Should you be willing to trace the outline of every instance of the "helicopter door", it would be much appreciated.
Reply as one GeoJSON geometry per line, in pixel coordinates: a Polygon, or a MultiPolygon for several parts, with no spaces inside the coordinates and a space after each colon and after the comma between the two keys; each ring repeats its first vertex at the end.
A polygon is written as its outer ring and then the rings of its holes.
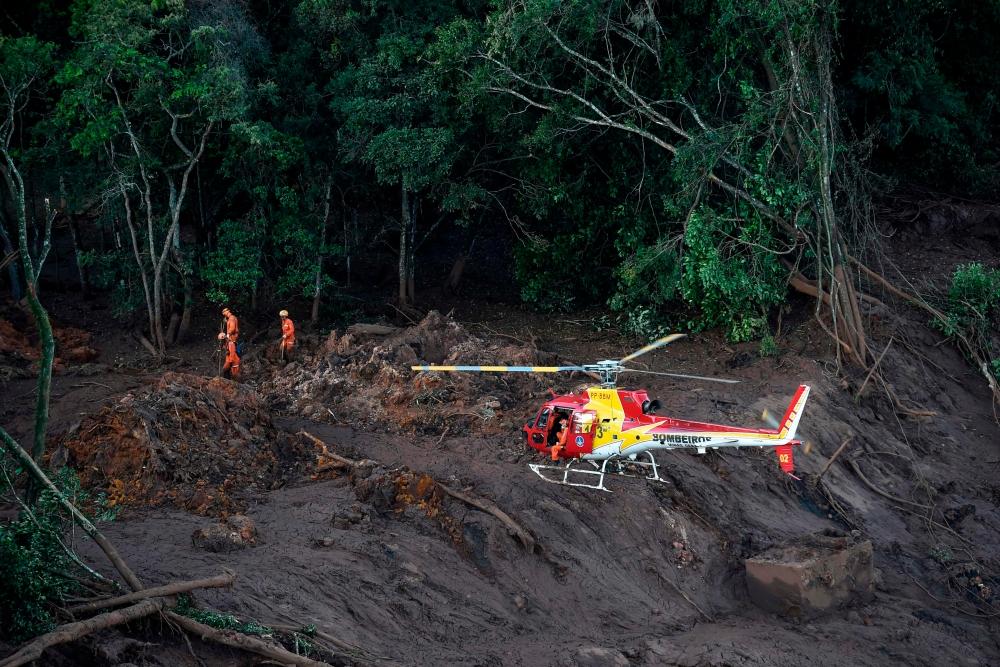
{"type": "Polygon", "coordinates": [[[588,410],[582,410],[574,413],[572,420],[570,437],[567,440],[567,453],[578,455],[590,453],[593,447],[593,440],[596,421],[596,412],[588,410]]]}
{"type": "Polygon", "coordinates": [[[524,430],[527,435],[530,445],[534,447],[544,446],[549,424],[551,409],[546,407],[540,411],[534,423],[530,422],[526,423],[524,430]]]}

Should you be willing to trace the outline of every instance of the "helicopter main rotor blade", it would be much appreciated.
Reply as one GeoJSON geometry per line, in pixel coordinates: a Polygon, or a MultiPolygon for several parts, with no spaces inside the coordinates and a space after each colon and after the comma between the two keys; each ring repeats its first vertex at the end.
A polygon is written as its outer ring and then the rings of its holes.
{"type": "Polygon", "coordinates": [[[627,368],[620,372],[631,372],[665,376],[697,380],[731,384],[740,383],[740,380],[727,379],[683,374],[667,372],[648,371],[644,370],[627,368]]]}
{"type": "Polygon", "coordinates": [[[585,369],[579,366],[501,366],[467,365],[457,366],[413,365],[410,370],[419,371],[448,371],[471,372],[513,372],[536,373],[550,373],[576,371],[584,371],[585,369]]]}
{"type": "Polygon", "coordinates": [[[620,360],[619,363],[623,363],[670,343],[681,338],[686,337],[687,334],[674,333],[663,337],[637,350],[620,360]]]}

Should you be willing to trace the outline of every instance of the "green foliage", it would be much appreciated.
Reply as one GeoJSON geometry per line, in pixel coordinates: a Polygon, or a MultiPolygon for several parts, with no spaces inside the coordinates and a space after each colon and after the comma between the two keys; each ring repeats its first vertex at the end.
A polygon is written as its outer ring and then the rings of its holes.
{"type": "Polygon", "coordinates": [[[876,157],[881,165],[902,177],[916,179],[938,188],[985,194],[996,190],[997,176],[985,167],[998,159],[996,128],[1000,83],[994,64],[1000,54],[1000,5],[994,2],[968,2],[964,0],[938,0],[934,2],[842,0],[845,10],[841,34],[844,44],[840,73],[842,81],[841,100],[858,132],[877,131],[884,145],[876,157]]]}
{"type": "Polygon", "coordinates": [[[946,321],[936,323],[949,337],[959,334],[978,340],[988,340],[993,322],[1000,311],[1000,271],[986,269],[979,261],[959,266],[953,274],[945,309],[946,321]]]}
{"type": "Polygon", "coordinates": [[[997,332],[1000,321],[1000,271],[989,269],[977,261],[955,268],[946,303],[943,308],[945,320],[938,319],[933,324],[951,338],[963,338],[971,349],[966,349],[966,353],[983,361],[988,366],[984,371],[991,373],[1000,381],[1000,358],[995,358],[997,351],[997,332]]]}
{"type": "MultiPolygon", "coordinates": [[[[53,493],[45,488],[30,512],[24,510],[16,521],[0,525],[0,637],[13,642],[21,642],[51,629],[55,625],[50,608],[75,591],[77,583],[66,575],[76,567],[62,544],[63,535],[71,522],[61,513],[61,506],[53,493]]],[[[70,469],[64,468],[52,480],[67,496],[74,497],[79,491],[79,480],[70,469]]],[[[18,472],[13,464],[7,459],[0,461],[7,479],[13,479],[18,472]]]]}
{"type": "MultiPolygon", "coordinates": [[[[205,625],[221,630],[229,630],[248,635],[264,637],[274,637],[285,633],[278,633],[272,628],[251,620],[247,621],[242,621],[233,614],[195,608],[191,595],[183,594],[178,597],[176,612],[205,625]]],[[[307,638],[315,636],[316,630],[315,625],[307,625],[297,632],[288,633],[289,637],[280,637],[289,648],[298,655],[309,656],[316,652],[316,646],[307,638]]]]}
{"type": "MultiPolygon", "coordinates": [[[[30,21],[12,6],[12,22],[36,33],[0,37],[0,69],[6,86],[41,78],[18,122],[46,140],[45,152],[28,161],[37,191],[52,191],[64,175],[77,202],[90,202],[100,189],[111,203],[121,182],[128,183],[141,234],[146,234],[141,167],[153,176],[154,246],[163,243],[171,194],[167,183],[185,159],[170,130],[191,147],[210,121],[214,128],[181,212],[184,252],[168,257],[165,302],[176,301],[180,272],[194,272],[212,301],[244,301],[261,284],[283,298],[313,295],[317,259],[351,256],[388,264],[403,189],[417,212],[417,241],[439,216],[444,220],[420,253],[447,238],[448,225],[511,227],[516,278],[524,301],[548,313],[603,303],[624,330],[645,337],[676,327],[695,330],[722,325],[732,341],[767,336],[766,317],[785,296],[781,254],[800,241],[709,181],[714,175],[738,187],[813,238],[821,225],[815,211],[826,157],[839,177],[852,150],[836,134],[870,139],[877,165],[890,175],[990,194],[997,188],[999,97],[1000,3],[959,0],[865,2],[861,0],[697,0],[656,4],[639,0],[470,0],[298,0],[292,3],[188,2],[177,0],[77,0],[44,8],[30,21]],[[789,72],[804,70],[807,84],[824,62],[819,49],[806,49],[791,63],[789,44],[826,45],[834,58],[834,100],[844,113],[830,118],[834,146],[825,151],[817,126],[804,127],[822,109],[817,89],[792,99],[789,72]],[[629,107],[630,91],[603,84],[596,64],[608,64],[662,115],[654,119],[629,107]],[[321,226],[328,183],[333,186],[330,232],[324,247],[321,226]],[[615,126],[585,123],[595,107],[606,110],[615,126]],[[801,154],[788,144],[797,127],[801,154]],[[359,245],[345,240],[348,219],[359,245]]],[[[143,294],[128,235],[112,212],[96,222],[116,245],[84,256],[94,285],[112,291],[121,315],[137,309],[143,294]]],[[[982,332],[983,307],[969,276],[958,276],[945,330],[982,332]]],[[[818,253],[804,253],[799,268],[812,276],[818,253]]],[[[836,191],[840,212],[852,211],[851,192],[836,191]]],[[[335,286],[331,275],[323,275],[321,288],[335,286]]],[[[151,259],[144,241],[140,263],[151,259]]]]}
{"type": "Polygon", "coordinates": [[[90,281],[95,287],[109,291],[112,298],[112,309],[115,316],[123,318],[144,308],[144,294],[140,276],[132,253],[123,249],[116,249],[111,251],[85,250],[81,251],[79,258],[82,265],[88,271],[90,281]]]}
{"type": "Polygon", "coordinates": [[[241,621],[233,614],[197,609],[190,595],[183,594],[178,597],[178,603],[175,609],[176,613],[186,616],[198,622],[220,630],[233,630],[247,635],[260,636],[272,636],[275,632],[272,628],[253,621],[241,621]]]}
{"type": "Polygon", "coordinates": [[[209,287],[205,297],[217,304],[247,304],[263,274],[261,266],[262,244],[266,227],[263,220],[249,220],[245,222],[226,220],[219,224],[218,239],[215,249],[207,253],[201,275],[209,287]]]}
{"type": "Polygon", "coordinates": [[[758,353],[760,357],[774,357],[778,355],[779,349],[774,336],[769,333],[763,336],[760,341],[758,353]]]}

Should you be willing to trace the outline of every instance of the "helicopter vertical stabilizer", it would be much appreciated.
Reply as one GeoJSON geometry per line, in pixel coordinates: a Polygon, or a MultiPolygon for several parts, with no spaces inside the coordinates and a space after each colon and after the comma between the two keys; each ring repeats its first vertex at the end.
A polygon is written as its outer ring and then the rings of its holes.
{"type": "Polygon", "coordinates": [[[779,438],[784,441],[789,441],[794,438],[799,422],[804,411],[804,407],[809,394],[810,388],[805,385],[800,385],[796,393],[793,397],[787,410],[780,424],[780,429],[778,432],[779,438]]]}

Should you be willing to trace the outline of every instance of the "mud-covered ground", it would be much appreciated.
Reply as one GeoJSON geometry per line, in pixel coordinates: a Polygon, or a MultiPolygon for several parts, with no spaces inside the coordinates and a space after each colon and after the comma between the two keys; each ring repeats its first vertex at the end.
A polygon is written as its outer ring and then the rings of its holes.
{"type": "MultiPolygon", "coordinates": [[[[227,567],[239,575],[234,589],[198,592],[200,603],[268,624],[315,627],[359,649],[341,653],[343,663],[502,665],[941,665],[1000,664],[997,622],[1000,605],[1000,436],[986,384],[915,310],[865,305],[876,351],[893,341],[873,380],[861,372],[837,373],[832,345],[812,319],[808,303],[784,316],[776,356],[760,357],[756,344],[730,345],[714,334],[696,335],[641,358],[640,368],[739,378],[739,385],[714,385],[647,375],[623,377],[621,385],[646,387],[663,405],[662,414],[756,426],[765,407],[780,414],[799,383],[813,387],[798,436],[810,443],[796,453],[799,482],[779,472],[772,452],[746,450],[701,456],[683,451],[661,455],[667,483],[611,478],[608,493],[552,485],[531,474],[520,428],[549,394],[581,388],[586,377],[426,381],[408,372],[411,351],[423,362],[520,362],[585,361],[620,357],[638,344],[594,327],[597,313],[544,317],[511,306],[467,300],[454,304],[454,319],[441,318],[430,329],[405,322],[386,336],[306,335],[296,364],[280,368],[258,353],[243,384],[254,397],[214,412],[227,447],[255,448],[266,454],[269,477],[243,484],[246,456],[229,469],[221,457],[199,478],[201,459],[163,456],[178,447],[210,447],[210,433],[163,430],[171,405],[212,412],[211,401],[190,393],[163,395],[162,370],[145,368],[138,350],[124,335],[94,336],[104,366],[72,365],[55,377],[52,433],[67,443],[104,418],[123,424],[160,424],[149,445],[170,484],[227,494],[225,503],[188,503],[191,494],[122,496],[123,514],[102,527],[132,566],[150,584],[212,575],[227,567]],[[747,595],[742,560],[775,544],[823,529],[857,532],[875,544],[875,599],[806,621],[758,611],[747,595]],[[207,551],[191,535],[232,510],[256,523],[256,543],[229,551],[207,551]],[[528,531],[536,544],[526,547],[495,517],[441,492],[425,475],[454,490],[491,501],[528,531]],[[372,460],[358,473],[323,465],[323,456],[300,431],[307,431],[343,457],[372,460]],[[815,477],[846,438],[852,442],[817,485],[815,477]]],[[[135,664],[197,664],[179,638],[147,626],[126,660],[135,664]]],[[[214,375],[210,342],[182,347],[170,370],[195,376],[214,375]]],[[[31,424],[23,401],[5,402],[3,420],[22,436],[31,424]]],[[[193,645],[207,664],[255,664],[243,655],[193,645]]],[[[105,461],[93,484],[109,484],[127,473],[105,461]]],[[[28,395],[32,381],[14,377],[2,388],[6,396],[28,395]]],[[[78,543],[90,562],[104,562],[95,546],[78,543]]],[[[89,450],[66,445],[70,462],[89,450]]]]}

